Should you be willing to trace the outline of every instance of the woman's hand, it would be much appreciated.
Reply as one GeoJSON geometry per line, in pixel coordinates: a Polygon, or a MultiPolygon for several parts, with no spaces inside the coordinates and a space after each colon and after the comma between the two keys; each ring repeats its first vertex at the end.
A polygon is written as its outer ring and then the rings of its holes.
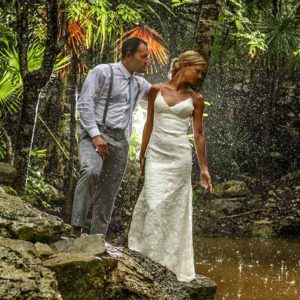
{"type": "Polygon", "coordinates": [[[209,173],[206,169],[205,171],[201,171],[200,176],[200,183],[202,187],[206,190],[209,190],[211,194],[213,190],[213,188],[211,178],[209,173]]]}
{"type": "Polygon", "coordinates": [[[140,168],[141,172],[144,172],[145,162],[145,156],[141,154],[140,157],[139,162],[140,160],[140,168]]]}

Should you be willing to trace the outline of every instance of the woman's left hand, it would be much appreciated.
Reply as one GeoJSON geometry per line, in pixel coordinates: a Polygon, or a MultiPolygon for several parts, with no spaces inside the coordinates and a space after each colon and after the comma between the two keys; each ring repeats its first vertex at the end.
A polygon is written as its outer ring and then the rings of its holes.
{"type": "Polygon", "coordinates": [[[201,171],[200,176],[200,182],[201,186],[206,190],[209,190],[211,194],[213,192],[213,188],[211,179],[210,175],[208,171],[201,171]]]}

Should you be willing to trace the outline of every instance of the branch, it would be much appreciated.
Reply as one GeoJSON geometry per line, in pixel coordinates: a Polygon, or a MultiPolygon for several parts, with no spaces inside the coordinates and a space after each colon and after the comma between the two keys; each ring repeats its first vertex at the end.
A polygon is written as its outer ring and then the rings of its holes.
{"type": "Polygon", "coordinates": [[[247,215],[258,212],[263,211],[265,210],[263,209],[257,209],[255,210],[254,210],[238,214],[226,216],[220,217],[217,219],[225,219],[234,218],[247,215]]]}

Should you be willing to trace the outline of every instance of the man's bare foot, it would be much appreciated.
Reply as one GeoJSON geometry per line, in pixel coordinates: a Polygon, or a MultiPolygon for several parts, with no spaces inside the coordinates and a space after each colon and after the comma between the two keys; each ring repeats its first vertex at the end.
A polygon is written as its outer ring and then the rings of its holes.
{"type": "Polygon", "coordinates": [[[72,226],[71,236],[75,236],[73,237],[79,238],[81,236],[82,232],[82,227],[76,226],[72,226]]]}

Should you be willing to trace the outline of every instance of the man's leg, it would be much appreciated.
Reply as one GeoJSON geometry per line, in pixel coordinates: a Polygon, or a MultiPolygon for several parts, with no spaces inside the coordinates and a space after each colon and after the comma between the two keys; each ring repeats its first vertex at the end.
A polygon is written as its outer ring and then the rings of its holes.
{"type": "Polygon", "coordinates": [[[80,236],[82,227],[84,227],[88,212],[91,205],[94,199],[99,198],[100,187],[99,182],[100,178],[100,174],[103,166],[103,161],[99,154],[95,150],[88,136],[80,141],[79,146],[79,152],[80,174],[75,191],[74,195],[73,204],[72,219],[71,224],[73,228],[73,232],[76,236],[80,236]]]}
{"type": "Polygon", "coordinates": [[[127,163],[128,145],[127,141],[125,141],[122,148],[110,145],[109,146],[109,156],[104,162],[100,178],[101,191],[99,197],[95,199],[92,217],[91,230],[91,234],[101,233],[105,236],[111,217],[113,209],[114,202],[116,197],[124,175],[127,163]]]}

